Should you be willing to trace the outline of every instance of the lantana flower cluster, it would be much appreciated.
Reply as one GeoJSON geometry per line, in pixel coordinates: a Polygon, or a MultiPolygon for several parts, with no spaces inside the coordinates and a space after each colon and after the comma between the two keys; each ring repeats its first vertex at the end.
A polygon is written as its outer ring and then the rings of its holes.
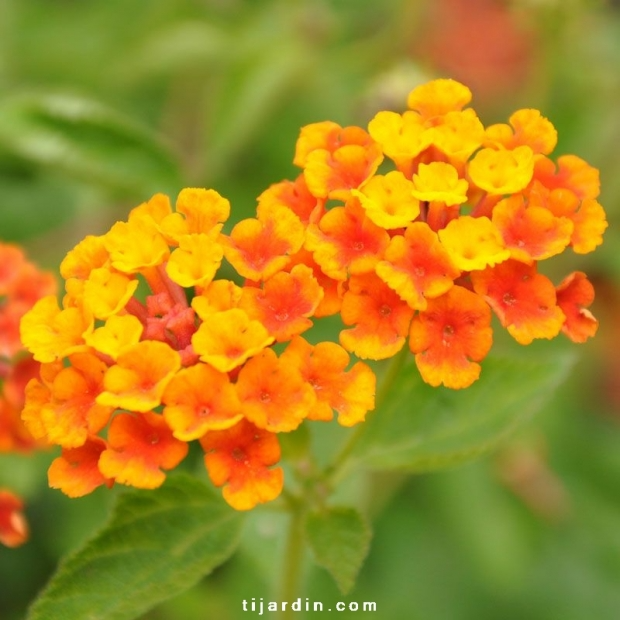
{"type": "MultiPolygon", "coordinates": [[[[55,294],[57,286],[55,278],[51,273],[42,271],[27,259],[23,251],[15,245],[0,243],[0,453],[19,453],[26,454],[42,445],[28,431],[20,417],[25,398],[24,393],[26,384],[33,378],[38,377],[40,364],[24,349],[20,339],[19,326],[21,318],[43,296],[55,294]]],[[[28,528],[22,512],[24,502],[12,490],[0,488],[0,543],[10,547],[22,544],[28,536],[28,528]]]]}
{"type": "Polygon", "coordinates": [[[42,365],[40,378],[29,382],[23,418],[34,436],[63,447],[49,471],[50,484],[75,497],[115,482],[143,488],[157,488],[186,455],[190,441],[200,442],[209,476],[232,506],[243,511],[279,496],[283,483],[278,434],[294,431],[305,421],[329,421],[336,411],[339,424],[353,427],[374,407],[375,375],[367,364],[350,357],[382,361],[409,347],[424,382],[463,389],[477,379],[492,342],[491,313],[521,345],[562,333],[579,343],[596,333],[597,321],[588,310],[594,289],[582,272],[574,272],[556,286],[538,270],[538,263],[569,248],[587,254],[600,244],[607,221],[598,201],[599,172],[574,155],[550,159],[557,137],[553,125],[536,110],[518,110],[506,124],[484,127],[469,104],[471,92],[453,80],[435,80],[411,91],[406,113],[379,111],[366,129],[325,121],[302,128],[293,161],[302,170],[296,179],[274,184],[259,196],[255,217],[238,222],[227,235],[222,230],[231,210],[228,201],[212,189],[184,188],[173,205],[160,193],[131,211],[127,221],[117,222],[105,235],[85,237],[66,257],[60,267],[66,290],[60,306],[55,296],[45,297],[22,319],[22,341],[42,365]],[[320,318],[338,314],[344,325],[338,342],[312,343],[302,335],[320,318]]]}

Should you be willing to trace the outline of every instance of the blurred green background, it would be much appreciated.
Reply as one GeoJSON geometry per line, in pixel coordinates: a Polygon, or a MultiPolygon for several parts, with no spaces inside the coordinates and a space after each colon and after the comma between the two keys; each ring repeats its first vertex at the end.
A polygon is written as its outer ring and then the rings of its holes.
{"type": "MultiPolygon", "coordinates": [[[[87,233],[100,233],[157,190],[174,195],[184,186],[212,186],[232,201],[234,222],[253,213],[257,195],[271,183],[296,175],[291,162],[299,127],[321,119],[363,125],[380,109],[403,109],[406,95],[418,83],[436,77],[454,77],[473,89],[474,105],[485,124],[501,121],[519,107],[537,107],[558,127],[560,141],[555,154],[576,153],[601,170],[602,197],[610,222],[604,245],[593,256],[557,258],[554,276],[577,268],[590,273],[598,291],[593,313],[602,321],[597,338],[582,347],[573,376],[545,410],[495,456],[451,471],[412,478],[382,475],[366,492],[365,503],[376,530],[370,553],[355,590],[343,600],[377,602],[376,618],[426,620],[617,620],[620,616],[620,263],[617,252],[620,195],[620,2],[583,0],[135,0],[0,0],[0,240],[21,242],[37,263],[54,270],[67,251],[87,233]]],[[[22,549],[0,549],[0,620],[19,620],[62,556],[81,542],[104,521],[115,493],[102,489],[82,500],[70,500],[46,487],[45,471],[54,454],[44,453],[31,458],[0,454],[0,483],[24,494],[33,538],[22,549]]],[[[243,547],[230,561],[184,595],[148,613],[148,620],[241,619],[243,599],[271,598],[270,565],[278,559],[281,521],[269,511],[257,511],[248,524],[243,547]]],[[[342,598],[326,573],[308,567],[309,588],[302,596],[331,605],[342,598]]]]}

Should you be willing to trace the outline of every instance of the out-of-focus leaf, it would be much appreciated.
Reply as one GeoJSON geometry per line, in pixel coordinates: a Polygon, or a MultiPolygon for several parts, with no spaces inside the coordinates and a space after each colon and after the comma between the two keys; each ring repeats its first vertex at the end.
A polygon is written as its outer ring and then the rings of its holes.
{"type": "Polygon", "coordinates": [[[226,91],[221,98],[221,105],[207,145],[209,157],[209,175],[217,176],[243,148],[261,129],[264,123],[277,112],[282,101],[297,85],[307,69],[310,61],[308,53],[304,46],[294,41],[289,41],[271,45],[242,66],[233,68],[233,78],[227,81],[226,91]],[[286,53],[282,54],[282,46],[286,47],[286,53]]]}
{"type": "Polygon", "coordinates": [[[338,507],[314,513],[307,516],[305,524],[306,535],[316,562],[331,574],[343,594],[349,592],[353,586],[358,573],[368,552],[372,534],[369,526],[361,514],[353,508],[342,508],[338,507]]]}
{"type": "Polygon", "coordinates": [[[548,401],[556,387],[566,378],[574,360],[574,355],[558,354],[552,358],[487,358],[480,379],[467,389],[456,391],[441,387],[435,388],[423,383],[412,361],[405,365],[381,407],[370,416],[362,431],[362,435],[352,454],[353,464],[360,464],[378,470],[401,470],[415,472],[437,470],[475,458],[491,450],[525,420],[532,416],[548,401]]]}
{"type": "Polygon", "coordinates": [[[4,174],[0,162],[0,224],[0,239],[4,240],[19,241],[44,232],[63,224],[76,214],[77,208],[76,196],[72,185],[50,175],[40,175],[23,171],[4,174]]]}
{"type": "Polygon", "coordinates": [[[233,553],[240,539],[243,518],[200,482],[187,476],[178,475],[170,478],[164,486],[154,491],[133,491],[121,495],[108,525],[94,538],[66,560],[30,610],[27,620],[131,620],[161,602],[185,590],[222,563],[233,553]]]}
{"type": "Polygon", "coordinates": [[[97,101],[69,94],[27,94],[0,100],[0,148],[6,152],[34,164],[59,170],[71,176],[140,195],[157,191],[176,192],[181,184],[178,167],[172,154],[157,135],[97,101]]]}
{"type": "Polygon", "coordinates": [[[166,75],[191,68],[208,69],[214,63],[221,63],[227,56],[226,52],[232,48],[234,43],[224,29],[204,21],[188,20],[170,24],[151,34],[147,39],[142,41],[140,45],[120,70],[123,76],[133,79],[154,75],[166,75]]]}

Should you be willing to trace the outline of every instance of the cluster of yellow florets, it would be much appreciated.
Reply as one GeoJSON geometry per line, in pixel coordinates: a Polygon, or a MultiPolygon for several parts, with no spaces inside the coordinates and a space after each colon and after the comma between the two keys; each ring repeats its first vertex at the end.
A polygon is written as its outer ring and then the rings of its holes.
{"type": "Polygon", "coordinates": [[[277,433],[294,431],[305,420],[330,420],[336,410],[341,425],[359,424],[374,406],[375,376],[363,361],[350,366],[350,355],[377,360],[392,357],[408,343],[425,382],[461,389],[479,378],[480,364],[492,345],[491,311],[521,344],[563,333],[579,342],[596,332],[597,322],[586,308],[593,299],[593,289],[583,273],[573,273],[557,286],[537,271],[537,263],[570,248],[582,254],[600,245],[606,216],[596,200],[599,190],[598,172],[574,155],[548,159],[557,139],[553,125],[533,109],[513,113],[509,124],[484,127],[469,104],[471,92],[452,80],[436,80],[411,91],[408,112],[379,112],[366,129],[323,122],[302,128],[293,162],[303,170],[297,179],[272,185],[259,197],[256,217],[238,222],[228,235],[221,230],[230,213],[229,202],[213,190],[185,189],[179,194],[174,210],[166,196],[156,195],[100,237],[89,236],[69,252],[61,267],[66,292],[61,307],[53,295],[42,299],[22,321],[22,340],[42,366],[40,379],[30,382],[24,417],[32,433],[64,448],[49,470],[50,483],[75,497],[114,481],[151,489],[186,456],[189,441],[200,440],[210,477],[233,507],[245,510],[279,495],[283,482],[277,433]],[[301,336],[317,318],[339,314],[345,326],[336,342],[312,344],[301,336]],[[234,280],[220,277],[223,259],[237,272],[234,280]]]}

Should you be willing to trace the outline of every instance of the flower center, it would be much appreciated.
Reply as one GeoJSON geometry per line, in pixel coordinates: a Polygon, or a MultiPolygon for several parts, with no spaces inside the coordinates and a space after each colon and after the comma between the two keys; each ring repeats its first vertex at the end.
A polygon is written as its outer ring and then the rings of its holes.
{"type": "Polygon", "coordinates": [[[390,315],[392,311],[391,307],[387,304],[383,304],[378,312],[382,315],[380,316],[386,317],[390,315]]]}

